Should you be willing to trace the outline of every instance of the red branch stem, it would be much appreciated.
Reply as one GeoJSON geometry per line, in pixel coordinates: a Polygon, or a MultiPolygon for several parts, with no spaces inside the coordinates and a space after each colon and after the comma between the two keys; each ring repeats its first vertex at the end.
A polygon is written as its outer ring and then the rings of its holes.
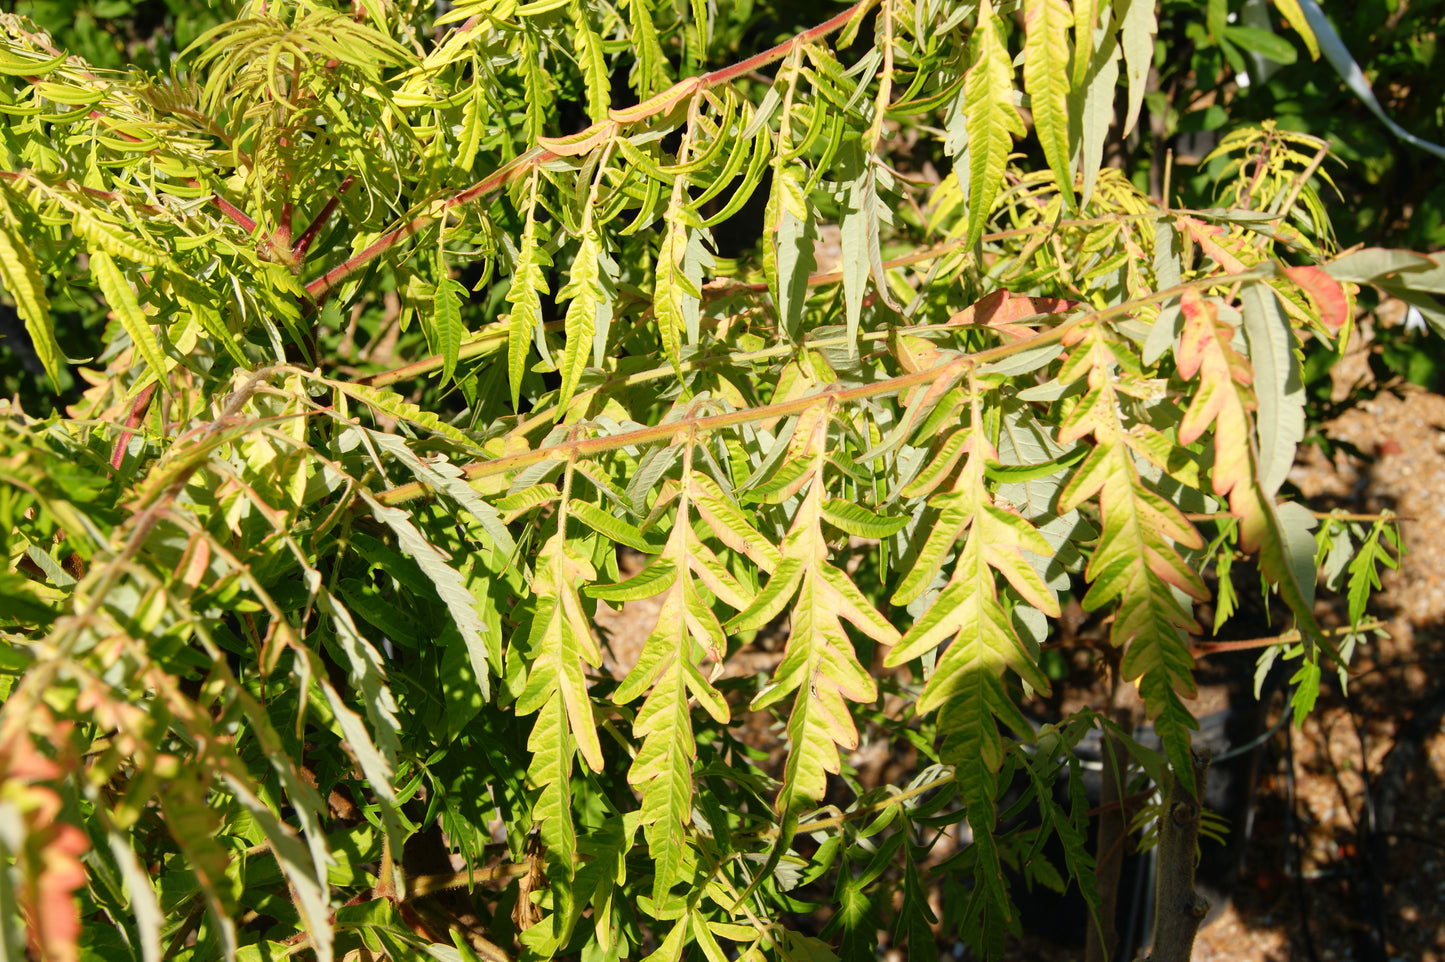
{"type": "Polygon", "coordinates": [[[249,234],[254,232],[256,228],[256,222],[237,207],[224,198],[218,193],[213,193],[212,201],[220,211],[249,234]]]}
{"type": "Polygon", "coordinates": [[[158,386],[158,382],[153,382],[142,390],[133,403],[126,420],[125,428],[118,439],[110,462],[112,469],[118,470],[123,462],[126,450],[134,434],[134,430],[142,420],[158,386]]]}
{"type": "Polygon", "coordinates": [[[303,260],[311,244],[319,232],[329,221],[340,201],[340,197],[348,191],[354,182],[354,175],[347,175],[335,192],[296,240],[293,250],[293,257],[298,261],[303,260]]]}

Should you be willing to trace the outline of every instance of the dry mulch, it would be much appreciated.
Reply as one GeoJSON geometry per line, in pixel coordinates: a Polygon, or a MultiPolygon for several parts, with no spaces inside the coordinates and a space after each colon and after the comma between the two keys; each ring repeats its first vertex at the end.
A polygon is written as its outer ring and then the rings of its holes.
{"type": "Polygon", "coordinates": [[[1445,472],[1445,398],[1405,386],[1379,393],[1325,426],[1324,435],[1341,446],[1327,459],[1319,448],[1305,448],[1291,478],[1310,504],[1364,513],[1390,509],[1401,515],[1406,555],[1399,571],[1388,573],[1372,610],[1386,623],[1390,635],[1356,653],[1346,694],[1332,679],[1315,711],[1292,737],[1293,791],[1285,735],[1276,736],[1265,764],[1250,851],[1232,907],[1201,933],[1196,960],[1445,960],[1445,734],[1440,730],[1445,688],[1437,670],[1445,661],[1445,472]]]}

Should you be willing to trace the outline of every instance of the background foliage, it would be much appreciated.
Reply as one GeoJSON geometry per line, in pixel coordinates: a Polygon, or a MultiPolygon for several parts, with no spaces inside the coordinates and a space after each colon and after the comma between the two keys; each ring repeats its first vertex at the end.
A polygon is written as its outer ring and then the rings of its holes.
{"type": "MultiPolygon", "coordinates": [[[[958,932],[981,955],[1000,953],[1019,885],[1096,887],[1076,746],[1091,728],[1111,730],[1129,749],[1140,791],[1191,779],[1192,636],[1207,602],[1219,627],[1236,605],[1230,565],[1248,555],[1295,619],[1295,633],[1265,656],[1289,661],[1296,707],[1308,711],[1324,669],[1349,659],[1378,566],[1393,563],[1390,527],[1326,522],[1278,496],[1306,419],[1300,352],[1348,333],[1356,284],[1375,283],[1430,308],[1445,268],[1427,256],[1372,248],[1340,256],[1321,192],[1334,179],[1324,139],[1281,121],[1233,127],[1180,189],[1189,208],[1150,199],[1162,141],[1193,121],[1162,89],[1239,69],[1227,43],[1313,43],[1293,2],[1267,11],[1273,42],[1143,2],[869,3],[788,13],[732,5],[470,0],[440,15],[423,4],[250,3],[224,19],[177,5],[139,57],[141,28],[52,36],[27,17],[3,14],[0,268],[42,381],[65,407],[40,418],[12,403],[0,428],[4,707],[0,714],[0,842],[14,866],[0,885],[6,945],[60,959],[379,954],[395,957],[874,957],[880,932],[927,958],[938,932],[958,932]],[[1020,709],[1051,686],[1042,648],[1068,600],[1108,616],[1118,679],[1137,686],[1163,747],[1147,749],[1093,710],[1045,723],[1020,709]],[[655,597],[662,613],[633,665],[593,625],[597,604],[655,597]],[[1327,633],[1313,618],[1318,542],[1326,576],[1351,592],[1351,624],[1327,633]],[[850,753],[875,742],[910,760],[901,784],[864,785],[850,753]],[[1172,32],[1190,42],[1191,71],[1171,65],[1172,32]],[[948,896],[936,918],[924,893],[936,883],[948,896]],[[619,549],[646,557],[624,578],[619,549]],[[823,237],[842,255],[818,270],[823,237]]],[[[8,383],[37,414],[49,405],[11,366],[8,383]]]]}

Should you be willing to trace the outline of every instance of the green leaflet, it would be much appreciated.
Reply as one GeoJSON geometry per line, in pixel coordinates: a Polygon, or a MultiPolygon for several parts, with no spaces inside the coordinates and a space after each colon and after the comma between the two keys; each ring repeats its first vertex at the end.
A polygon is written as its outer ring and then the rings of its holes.
{"type": "Polygon", "coordinates": [[[708,11],[710,4],[705,0],[690,0],[689,12],[690,16],[687,26],[687,35],[690,58],[695,68],[700,69],[706,66],[708,49],[711,33],[708,11]]]}
{"type": "Polygon", "coordinates": [[[629,781],[642,789],[641,819],[654,865],[654,900],[661,901],[679,879],[684,864],[688,828],[692,819],[692,766],[695,756],[695,746],[686,687],[682,680],[684,662],[674,661],[655,685],[652,692],[636,716],[633,729],[644,740],[629,774],[629,781]]]}
{"type": "Polygon", "coordinates": [[[838,499],[830,499],[822,504],[821,513],[824,520],[843,531],[861,538],[880,539],[888,537],[905,527],[910,519],[906,517],[885,517],[855,503],[838,499]]]}
{"type": "MultiPolygon", "coordinates": [[[[888,168],[874,161],[869,162],[863,208],[866,228],[866,249],[870,270],[878,296],[893,311],[903,313],[904,307],[895,300],[884,266],[881,251],[882,226],[894,226],[891,208],[883,201],[883,193],[893,189],[894,181],[888,168]]],[[[912,292],[905,284],[903,289],[912,292]]]]}
{"type": "MultiPolygon", "coordinates": [[[[1394,528],[1386,521],[1377,521],[1349,564],[1348,596],[1350,623],[1357,626],[1363,618],[1372,588],[1378,590],[1381,586],[1379,572],[1380,565],[1398,571],[1400,545],[1394,528]],[[1382,541],[1382,535],[1396,551],[1393,557],[1382,541]]],[[[1297,516],[1301,513],[1308,514],[1302,506],[1292,504],[1280,505],[1280,513],[1284,522],[1286,509],[1297,516]]],[[[1301,518],[1295,522],[1296,530],[1309,530],[1301,518]]],[[[1311,522],[1316,520],[1310,515],[1311,522]]]]}
{"type": "Polygon", "coordinates": [[[1024,0],[1025,41],[1024,48],[1024,86],[1029,95],[1035,130],[1066,207],[1072,209],[1077,207],[1070,160],[1072,152],[1068,103],[1069,95],[1069,55],[1068,31],[1073,22],[1067,0],[1024,0]]]}
{"type": "Polygon", "coordinates": [[[686,194],[684,180],[678,178],[665,219],[666,225],[658,254],[654,287],[654,310],[665,355],[677,371],[681,371],[681,344],[689,313],[695,317],[701,292],[683,270],[682,263],[689,245],[689,232],[682,222],[681,209],[686,194]]]}
{"type": "Polygon", "coordinates": [[[8,55],[12,52],[7,50],[0,57],[0,74],[11,76],[41,77],[50,73],[68,59],[68,53],[62,53],[51,59],[47,60],[43,58],[33,60],[26,57],[12,57],[8,55]]]}
{"type": "Polygon", "coordinates": [[[570,782],[575,744],[566,720],[566,711],[561,698],[553,698],[542,703],[527,743],[527,750],[533,754],[527,770],[528,783],[540,788],[531,813],[542,838],[554,860],[569,875],[574,869],[572,862],[577,848],[576,830],[572,819],[572,795],[570,782]]]}
{"type": "Polygon", "coordinates": [[[1295,337],[1289,321],[1278,309],[1273,288],[1261,281],[1245,285],[1241,294],[1245,333],[1248,341],[1255,393],[1259,405],[1256,420],[1258,440],[1258,484],[1266,496],[1272,496],[1278,491],[1294,462],[1296,447],[1304,437],[1306,396],[1295,352],[1295,337]]]}
{"type": "Polygon", "coordinates": [[[540,46],[531,25],[527,24],[523,31],[523,52],[521,64],[526,94],[525,109],[527,142],[536,143],[545,135],[548,109],[551,105],[553,88],[550,75],[543,67],[540,46]]]}
{"type": "Polygon", "coordinates": [[[508,374],[513,408],[518,406],[522,381],[532,338],[543,323],[540,296],[548,287],[544,271],[551,263],[551,257],[541,245],[536,222],[536,199],[539,175],[534,174],[531,183],[531,199],[519,245],[517,261],[506,299],[512,308],[508,326],[508,374]]]}
{"type": "Polygon", "coordinates": [[[1298,57],[1294,46],[1271,30],[1241,25],[1230,25],[1225,28],[1224,37],[1238,47],[1258,54],[1276,63],[1284,65],[1293,64],[1298,57]]]}
{"type": "MultiPolygon", "coordinates": [[[[465,479],[461,469],[449,461],[442,459],[427,461],[419,458],[405,440],[395,435],[366,430],[366,437],[369,442],[385,450],[403,464],[420,481],[449,498],[472,515],[492,539],[497,548],[507,557],[515,555],[517,547],[498,510],[480,496],[465,479]]],[[[541,485],[527,489],[533,497],[546,494],[546,487],[541,485]]],[[[531,501],[527,506],[534,507],[541,501],[531,501]]]]}
{"type": "Polygon", "coordinates": [[[1084,459],[1088,452],[1087,447],[1079,446],[1066,453],[1048,461],[1023,465],[1012,465],[989,461],[985,466],[985,472],[988,477],[1001,482],[1010,483],[1024,482],[1052,476],[1084,459]]]}
{"type": "Polygon", "coordinates": [[[606,118],[610,107],[611,99],[611,88],[609,72],[604,53],[602,39],[593,29],[588,20],[585,5],[579,3],[574,11],[574,22],[580,46],[577,52],[579,64],[582,69],[586,89],[588,117],[595,122],[606,118]]]}
{"type": "Polygon", "coordinates": [[[41,360],[54,389],[59,392],[59,367],[63,356],[55,336],[50,317],[50,304],[32,251],[13,234],[9,226],[0,226],[0,276],[6,289],[15,300],[17,313],[25,322],[37,355],[41,360]]]}
{"type": "Polygon", "coordinates": [[[792,498],[814,473],[814,466],[804,459],[780,460],[777,467],[769,477],[743,492],[747,501],[780,504],[792,498]]]}
{"type": "Polygon", "coordinates": [[[570,300],[565,319],[566,342],[560,368],[562,383],[558,398],[558,409],[564,409],[575,392],[584,370],[592,358],[600,313],[610,308],[610,301],[602,287],[599,238],[596,232],[589,228],[583,234],[571,268],[568,282],[558,293],[558,301],[570,300]]]}
{"type": "Polygon", "coordinates": [[[765,226],[768,240],[764,242],[765,270],[783,328],[792,336],[799,332],[803,306],[807,296],[807,280],[816,264],[813,248],[815,225],[813,209],[804,194],[801,173],[795,165],[784,163],[780,153],[774,169],[773,187],[765,214],[765,226]]]}
{"type": "MultiPolygon", "coordinates": [[[[375,588],[354,578],[345,578],[338,582],[335,593],[354,614],[379,630],[396,647],[415,649],[424,645],[418,626],[402,611],[382,597],[375,588]]],[[[430,594],[424,577],[416,579],[405,576],[396,580],[402,581],[415,597],[427,598],[430,594]]],[[[397,569],[410,574],[413,567],[401,555],[396,555],[396,568],[382,569],[392,576],[397,569]]],[[[375,555],[358,551],[370,560],[375,555]]],[[[373,560],[372,571],[378,567],[373,560]]]]}
{"type": "Polygon", "coordinates": [[[1095,51],[1095,30],[1101,26],[1100,20],[1101,12],[1106,19],[1112,11],[1106,2],[1101,10],[1099,0],[1072,0],[1073,16],[1072,31],[1076,53],[1073,59],[1070,80],[1071,89],[1078,91],[1085,87],[1095,51]]]}
{"type": "MultiPolygon", "coordinates": [[[[161,910],[154,883],[149,874],[141,865],[127,833],[123,834],[112,825],[107,827],[107,850],[118,867],[134,922],[138,932],[142,957],[148,962],[162,957],[161,929],[164,917],[161,910]]],[[[18,913],[14,920],[16,935],[20,937],[19,944],[24,945],[22,932],[18,913]]]]}
{"type": "Polygon", "coordinates": [[[648,542],[641,532],[636,527],[589,502],[573,499],[569,504],[569,513],[574,517],[616,543],[623,544],[648,554],[654,554],[660,551],[661,546],[648,542]]]}
{"type": "MultiPolygon", "coordinates": [[[[741,184],[717,213],[705,218],[700,218],[695,226],[711,228],[734,216],[748,201],[767,173],[769,159],[772,154],[772,139],[765,131],[745,140],[750,146],[748,153],[748,167],[741,184]]],[[[721,191],[727,185],[721,180],[703,192],[702,197],[709,197],[721,191]]],[[[753,122],[757,121],[762,112],[759,107],[759,113],[754,115],[753,122]]],[[[694,202],[694,207],[702,203],[702,198],[694,202]]],[[[768,249],[765,245],[764,252],[766,258],[768,249]]]]}
{"type": "Polygon", "coordinates": [[[484,120],[483,113],[485,106],[485,95],[482,87],[478,85],[466,101],[463,116],[463,132],[458,148],[457,165],[461,170],[472,171],[480,142],[484,120]]]}
{"type": "MultiPolygon", "coordinates": [[[[1291,574],[1299,589],[1303,606],[1313,608],[1317,568],[1314,558],[1314,531],[1319,521],[1309,509],[1296,501],[1277,504],[1275,512],[1278,519],[1281,548],[1291,574]]],[[[1357,623],[1364,612],[1362,607],[1357,607],[1357,591],[1352,583],[1349,594],[1352,622],[1357,623]]],[[[1368,549],[1363,546],[1357,558],[1369,555],[1368,549]]]]}
{"type": "MultiPolygon", "coordinates": [[[[1082,177],[1081,203],[1087,205],[1092,197],[1103,158],[1104,145],[1114,118],[1114,102],[1119,73],[1118,62],[1120,54],[1115,31],[1108,21],[1109,12],[1106,8],[1102,24],[1093,31],[1092,43],[1098,43],[1091,58],[1087,55],[1088,46],[1076,46],[1075,65],[1088,64],[1083,74],[1082,107],[1080,111],[1081,141],[1079,151],[1079,166],[1082,177]]],[[[1076,79],[1081,73],[1076,69],[1076,79]]]]}
{"type": "Polygon", "coordinates": [[[1320,54],[1319,42],[1309,24],[1308,19],[1301,8],[1299,0],[1273,0],[1273,5],[1295,31],[1304,41],[1310,53],[1311,59],[1317,60],[1320,54]]]}
{"type": "MultiPolygon", "coordinates": [[[[397,705],[386,683],[385,669],[379,652],[358,629],[349,612],[328,592],[323,590],[318,596],[318,608],[331,618],[337,643],[346,656],[349,667],[349,680],[362,695],[362,702],[379,748],[379,756],[373,758],[378,749],[371,746],[373,737],[362,728],[361,734],[366,736],[359,743],[357,734],[347,731],[351,742],[371,749],[371,756],[360,758],[369,781],[381,796],[389,801],[392,797],[390,782],[395,760],[401,748],[398,736],[400,725],[396,716],[397,705]]],[[[333,711],[340,718],[350,712],[327,683],[324,687],[333,711]]]]}
{"type": "Polygon", "coordinates": [[[310,942],[319,962],[332,962],[334,934],[327,902],[327,876],[323,857],[324,849],[308,848],[297,836],[294,830],[275,815],[235,773],[225,772],[221,777],[229,790],[263,830],[267,841],[286,878],[297,909],[310,937],[310,942]]]}
{"type": "Polygon", "coordinates": [[[893,184],[885,169],[863,154],[861,141],[850,138],[842,151],[844,165],[843,176],[849,180],[843,192],[844,207],[840,225],[842,253],[841,268],[843,276],[849,355],[856,356],[858,326],[868,278],[871,273],[878,296],[893,310],[901,312],[902,308],[895,300],[889,288],[881,254],[881,226],[892,224],[892,215],[879,195],[880,181],[885,188],[893,184]]]}
{"type": "Polygon", "coordinates": [[[153,330],[132,289],[109,254],[102,249],[91,253],[91,270],[106,300],[150,368],[154,377],[164,385],[167,368],[165,356],[153,330]]]}
{"type": "Polygon", "coordinates": [[[139,239],[143,234],[126,232],[117,225],[99,218],[84,209],[75,211],[73,225],[76,233],[85,239],[92,251],[150,266],[159,266],[165,259],[165,254],[139,239]]]}
{"type": "Polygon", "coordinates": [[[413,559],[427,576],[451,615],[466,644],[472,668],[485,700],[490,697],[489,677],[501,674],[501,665],[490,662],[492,650],[483,636],[487,630],[477,611],[475,600],[458,572],[448,564],[438,549],[425,539],[409,519],[405,511],[383,505],[363,489],[357,492],[376,519],[389,527],[397,537],[401,549],[413,559]]]}
{"type": "MultiPolygon", "coordinates": [[[[498,511],[505,515],[514,516],[527,512],[560,497],[560,493],[552,483],[547,482],[527,485],[498,501],[496,506],[498,511]]],[[[558,466],[553,461],[553,467],[558,466]]]]}
{"type": "Polygon", "coordinates": [[[969,163],[967,244],[972,248],[981,238],[1002,181],[1005,164],[1015,136],[1024,136],[1025,129],[1013,101],[1013,65],[1002,38],[1001,25],[988,0],[982,0],[979,10],[979,25],[969,40],[972,65],[966,75],[964,87],[964,121],[968,136],[969,163]]]}
{"type": "Polygon", "coordinates": [[[443,382],[453,379],[462,343],[467,333],[462,321],[460,311],[461,299],[466,289],[458,282],[450,278],[444,278],[438,282],[435,288],[433,302],[434,306],[433,325],[440,353],[443,357],[442,378],[443,382]]]}
{"type": "Polygon", "coordinates": [[[839,174],[847,180],[843,192],[843,208],[840,221],[842,255],[841,264],[847,334],[850,346],[856,345],[858,331],[869,268],[865,250],[868,243],[867,219],[865,209],[869,184],[860,140],[849,138],[841,153],[843,168],[839,174]]]}
{"type": "MultiPolygon", "coordinates": [[[[382,800],[391,801],[395,799],[390,784],[393,777],[393,759],[378,749],[372,737],[372,732],[357,714],[348,707],[330,682],[324,680],[324,672],[318,684],[330,710],[339,735],[347,740],[368,783],[382,800]]],[[[372,727],[379,733],[386,732],[389,736],[384,742],[396,743],[396,733],[385,728],[372,727]]],[[[313,677],[324,667],[317,660],[312,669],[313,677]]],[[[376,689],[374,693],[378,694],[385,689],[376,689]]]]}
{"type": "Polygon", "coordinates": [[[772,572],[782,560],[778,549],[752,526],[734,501],[711,477],[695,472],[691,477],[692,498],[700,516],[709,526],[712,533],[727,546],[745,555],[765,571],[772,572]]]}
{"type": "Polygon", "coordinates": [[[952,472],[965,452],[970,438],[969,431],[955,431],[945,439],[930,462],[903,489],[901,493],[907,497],[916,497],[929,494],[952,472]]]}
{"type": "Polygon", "coordinates": [[[657,558],[635,575],[625,581],[610,585],[589,585],[585,591],[589,596],[609,602],[628,602],[653,597],[671,586],[678,575],[678,566],[666,558],[657,558]]]}
{"type": "MultiPolygon", "coordinates": [[[[1160,217],[1155,226],[1154,269],[1157,284],[1160,289],[1169,289],[1180,285],[1180,264],[1175,248],[1177,234],[1169,218],[1160,217]]],[[[1181,312],[1177,302],[1172,299],[1162,305],[1141,353],[1141,360],[1146,365],[1153,365],[1170,349],[1178,335],[1181,312]]]]}
{"type": "Polygon", "coordinates": [[[1117,9],[1116,21],[1120,24],[1120,35],[1128,84],[1128,105],[1122,129],[1124,137],[1131,133],[1137,121],[1146,89],[1147,74],[1154,55],[1154,39],[1157,29],[1154,0],[1122,0],[1117,9]]]}
{"type": "Polygon", "coordinates": [[[1293,615],[1311,661],[1318,658],[1317,646],[1324,645],[1333,659],[1338,655],[1326,640],[1313,612],[1315,573],[1312,530],[1315,521],[1302,506],[1277,505],[1272,498],[1264,496],[1256,485],[1252,485],[1231,496],[1231,512],[1240,518],[1240,545],[1247,551],[1258,552],[1260,569],[1266,581],[1277,589],[1293,615]]]}
{"type": "Polygon", "coordinates": [[[442,421],[435,413],[423,410],[389,389],[377,389],[364,384],[332,381],[324,381],[327,385],[387,415],[416,425],[468,448],[476,449],[478,444],[462,431],[442,421]]]}

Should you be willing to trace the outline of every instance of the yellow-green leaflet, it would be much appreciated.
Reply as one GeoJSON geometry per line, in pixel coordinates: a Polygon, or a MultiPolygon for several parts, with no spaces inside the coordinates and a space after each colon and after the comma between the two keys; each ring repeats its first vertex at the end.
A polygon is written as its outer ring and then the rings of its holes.
{"type": "Polygon", "coordinates": [[[25,322],[37,355],[41,360],[53,387],[59,392],[59,366],[63,356],[55,337],[50,316],[50,304],[32,251],[15,237],[8,227],[0,227],[0,273],[6,289],[16,301],[16,311],[25,322]]]}
{"type": "Polygon", "coordinates": [[[552,261],[540,242],[537,228],[535,200],[538,178],[534,175],[531,182],[532,204],[528,207],[525,224],[519,241],[518,258],[506,299],[512,306],[508,327],[508,376],[513,407],[519,403],[521,381],[525,373],[531,340],[542,324],[540,294],[549,290],[544,270],[552,261]]]}
{"type": "Polygon", "coordinates": [[[435,414],[407,401],[393,391],[374,388],[359,383],[329,382],[337,389],[363,403],[373,407],[391,416],[422,427],[466,447],[477,448],[478,444],[462,431],[444,422],[435,414]]]}
{"type": "Polygon", "coordinates": [[[433,301],[434,306],[433,323],[440,353],[443,358],[442,381],[450,380],[454,375],[462,342],[467,334],[460,315],[460,303],[466,289],[458,282],[450,278],[444,278],[436,284],[433,301]]]}
{"type": "Polygon", "coordinates": [[[123,230],[120,226],[100,218],[84,209],[75,212],[74,223],[75,231],[86,239],[92,250],[96,249],[114,257],[119,257],[149,266],[158,266],[165,258],[165,254],[140,238],[138,234],[123,230]]]}
{"type": "Polygon", "coordinates": [[[1069,51],[1068,32],[1073,23],[1070,7],[1066,0],[1024,0],[1025,39],[1023,72],[1025,89],[1029,94],[1035,130],[1066,206],[1072,210],[1077,206],[1072,175],[1069,106],[1069,51]]]}
{"type": "Polygon", "coordinates": [[[601,254],[597,235],[589,230],[582,237],[580,247],[572,264],[569,281],[558,294],[558,300],[571,298],[565,318],[566,343],[560,369],[563,378],[558,400],[558,408],[565,408],[575,392],[583,371],[592,359],[599,311],[604,294],[600,280],[601,267],[599,261],[601,254]]]}
{"type": "Polygon", "coordinates": [[[108,253],[102,249],[91,254],[91,270],[107,302],[159,382],[164,384],[167,368],[166,359],[158,339],[132,288],[108,253]]]}
{"type": "Polygon", "coordinates": [[[1023,136],[1025,129],[1013,102],[1013,66],[1002,39],[1000,23],[988,0],[983,0],[980,6],[978,27],[970,39],[971,66],[966,76],[962,95],[965,101],[964,113],[969,145],[969,193],[967,243],[972,248],[982,235],[1002,180],[1006,159],[1012,148],[1013,136],[1023,136]]]}
{"type": "Polygon", "coordinates": [[[1123,136],[1129,136],[1136,123],[1146,90],[1147,74],[1152,61],[1157,23],[1154,0],[1123,0],[1116,11],[1116,19],[1120,24],[1120,34],[1128,85],[1128,104],[1122,129],[1123,136]]]}

